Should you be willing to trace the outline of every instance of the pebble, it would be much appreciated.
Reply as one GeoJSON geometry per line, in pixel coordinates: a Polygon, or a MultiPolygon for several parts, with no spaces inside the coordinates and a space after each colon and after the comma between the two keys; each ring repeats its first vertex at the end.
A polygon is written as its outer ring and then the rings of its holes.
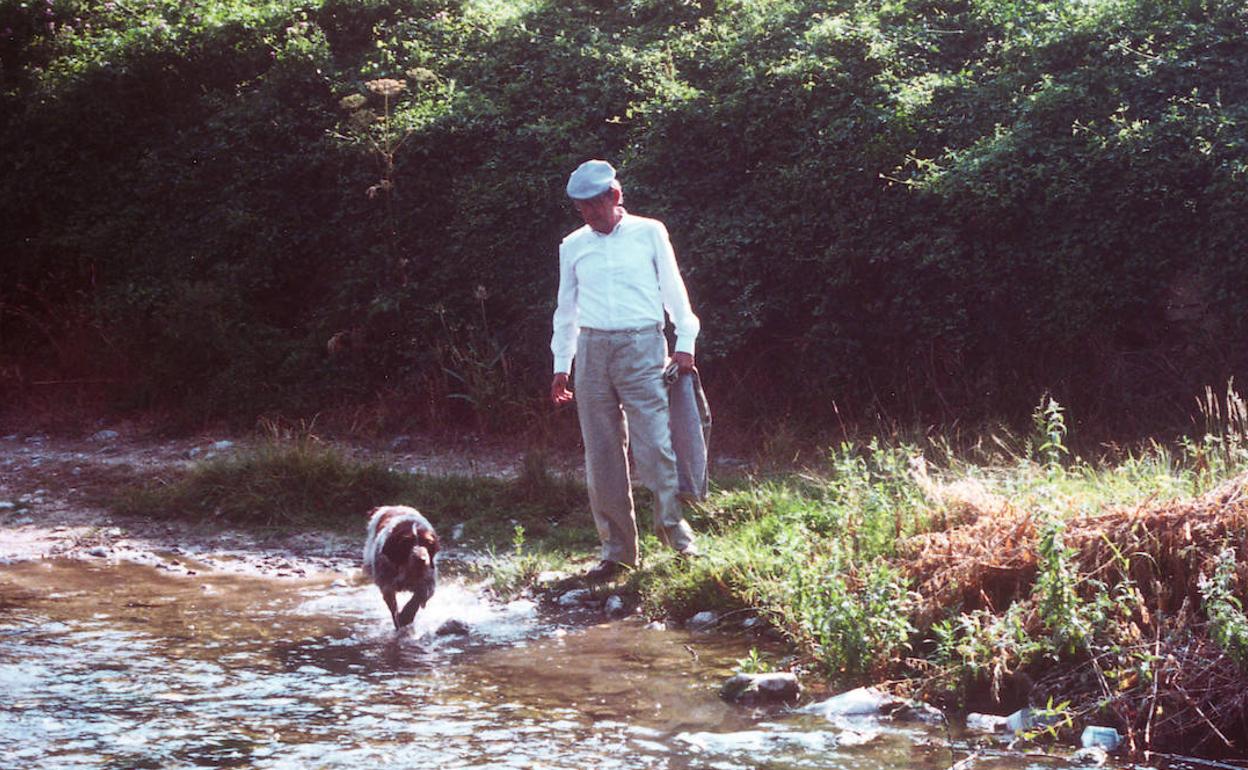
{"type": "Polygon", "coordinates": [[[604,605],[604,611],[609,617],[616,618],[621,617],[627,614],[627,609],[623,600],[619,595],[610,595],[607,599],[604,605]]]}
{"type": "Polygon", "coordinates": [[[108,429],[98,431],[90,437],[89,441],[96,443],[112,442],[118,439],[120,435],[117,431],[108,429]]]}
{"type": "Polygon", "coordinates": [[[558,604],[565,607],[578,605],[587,600],[591,597],[591,590],[583,588],[578,588],[567,592],[561,595],[558,599],[558,604]]]}
{"type": "Polygon", "coordinates": [[[107,557],[109,554],[108,550],[102,546],[96,546],[88,550],[88,554],[95,557],[107,557]]]}
{"type": "Polygon", "coordinates": [[[212,449],[219,451],[230,449],[234,447],[234,442],[229,440],[219,440],[212,444],[212,449]]]}

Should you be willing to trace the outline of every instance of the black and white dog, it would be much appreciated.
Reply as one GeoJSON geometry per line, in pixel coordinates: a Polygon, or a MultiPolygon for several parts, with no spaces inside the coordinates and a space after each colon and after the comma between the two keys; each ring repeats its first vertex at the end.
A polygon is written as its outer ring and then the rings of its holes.
{"type": "Polygon", "coordinates": [[[364,571],[380,589],[397,629],[410,624],[419,610],[424,607],[435,591],[437,574],[435,557],[439,549],[439,539],[431,524],[419,511],[407,506],[383,506],[371,510],[364,550],[364,571]],[[397,608],[396,595],[398,591],[407,591],[413,594],[400,612],[397,608]]]}

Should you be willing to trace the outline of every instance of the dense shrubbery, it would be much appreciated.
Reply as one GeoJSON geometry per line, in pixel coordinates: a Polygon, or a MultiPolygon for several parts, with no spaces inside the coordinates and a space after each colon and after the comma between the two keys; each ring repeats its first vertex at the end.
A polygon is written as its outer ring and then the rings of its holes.
{"type": "Polygon", "coordinates": [[[800,410],[814,424],[881,411],[901,418],[1022,417],[1047,388],[1086,420],[1144,428],[1186,413],[1199,388],[1243,368],[1248,197],[1248,11],[1238,0],[988,0],[637,2],[395,0],[5,1],[0,7],[0,227],[7,239],[0,279],[0,336],[8,385],[48,375],[114,380],[122,405],[181,404],[202,415],[297,412],[404,397],[397,415],[501,427],[530,417],[546,382],[555,243],[576,222],[560,196],[566,170],[590,155],[618,162],[634,209],[667,219],[706,331],[699,350],[715,399],[749,417],[800,410]],[[762,382],[788,395],[765,404],[752,396],[762,382]]]}

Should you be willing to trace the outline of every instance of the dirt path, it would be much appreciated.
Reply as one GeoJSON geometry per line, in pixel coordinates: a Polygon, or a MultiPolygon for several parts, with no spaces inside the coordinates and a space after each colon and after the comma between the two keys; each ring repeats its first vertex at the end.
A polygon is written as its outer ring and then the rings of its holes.
{"type": "MultiPolygon", "coordinates": [[[[154,521],[111,514],[106,507],[107,496],[121,486],[175,475],[197,461],[246,449],[247,439],[208,436],[171,440],[153,440],[103,429],[84,439],[12,433],[0,436],[0,563],[51,558],[111,559],[148,563],[171,572],[193,574],[202,570],[225,570],[299,579],[322,573],[354,574],[358,569],[363,533],[355,537],[319,532],[266,534],[224,528],[208,523],[154,521]]],[[[384,450],[357,446],[342,447],[353,456],[384,462],[394,469],[415,472],[505,476],[516,474],[524,459],[518,452],[466,442],[461,446],[433,445],[407,437],[398,437],[384,450]]]]}

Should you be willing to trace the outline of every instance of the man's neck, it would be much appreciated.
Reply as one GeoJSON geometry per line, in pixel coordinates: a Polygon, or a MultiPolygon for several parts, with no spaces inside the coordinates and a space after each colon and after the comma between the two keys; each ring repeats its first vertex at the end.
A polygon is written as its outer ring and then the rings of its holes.
{"type": "Polygon", "coordinates": [[[592,228],[597,232],[604,235],[608,235],[612,233],[618,225],[626,213],[627,213],[623,206],[617,206],[613,208],[610,223],[606,230],[600,230],[597,228],[592,228]]]}

